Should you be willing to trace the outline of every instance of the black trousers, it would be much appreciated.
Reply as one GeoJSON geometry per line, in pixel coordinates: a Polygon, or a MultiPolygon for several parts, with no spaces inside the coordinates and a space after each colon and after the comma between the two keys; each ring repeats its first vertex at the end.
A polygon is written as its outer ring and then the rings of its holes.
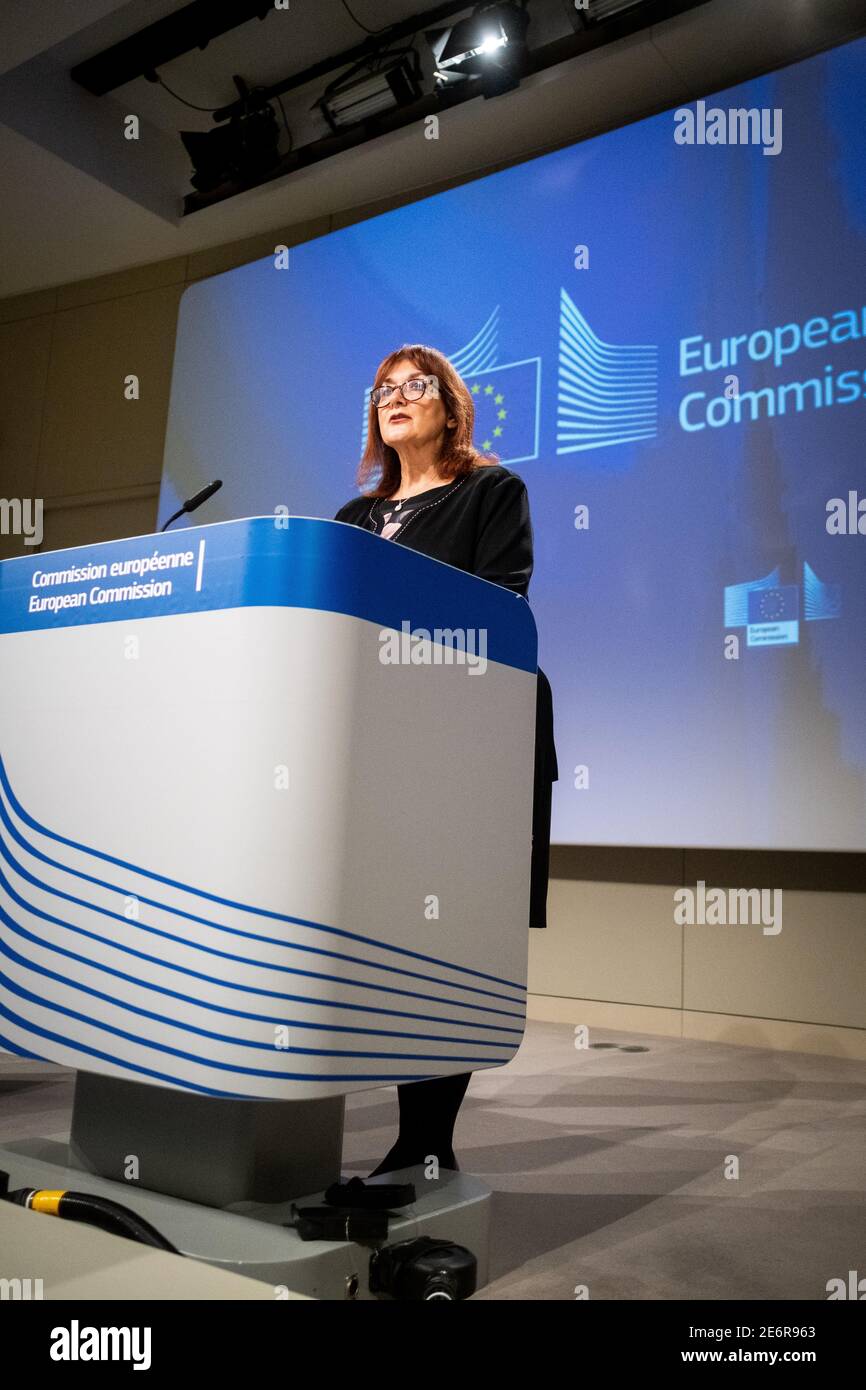
{"type": "Polygon", "coordinates": [[[424,1081],[402,1083],[397,1086],[399,1109],[399,1144],[423,1157],[431,1154],[443,1159],[453,1148],[453,1135],[456,1118],[471,1077],[471,1072],[432,1078],[424,1081]]]}

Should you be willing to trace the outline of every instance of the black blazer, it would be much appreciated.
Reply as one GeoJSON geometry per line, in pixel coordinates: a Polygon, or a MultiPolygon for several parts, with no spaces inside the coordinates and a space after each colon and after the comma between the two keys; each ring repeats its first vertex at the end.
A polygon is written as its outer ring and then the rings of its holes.
{"type": "MultiPolygon", "coordinates": [[[[518,475],[499,465],[489,465],[425,492],[394,537],[395,542],[527,596],[533,565],[533,538],[526,485],[518,475]]],[[[559,778],[554,738],[552,692],[547,678],[539,668],[536,716],[530,927],[546,928],[546,903],[548,882],[552,783],[559,778]]],[[[363,496],[352,499],[339,510],[334,519],[380,533],[382,524],[378,499],[363,496]]]]}

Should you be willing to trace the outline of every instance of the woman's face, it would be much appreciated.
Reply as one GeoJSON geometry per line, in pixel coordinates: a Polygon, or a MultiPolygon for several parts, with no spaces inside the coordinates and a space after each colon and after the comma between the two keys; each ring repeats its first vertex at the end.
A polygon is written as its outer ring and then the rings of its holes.
{"type": "MultiPolygon", "coordinates": [[[[379,427],[384,442],[400,452],[402,446],[422,447],[444,434],[447,418],[444,402],[438,393],[435,381],[432,381],[419,399],[406,399],[401,391],[394,390],[379,410],[379,427]]],[[[422,378],[427,374],[409,359],[400,359],[378,385],[398,386],[413,377],[422,378]]]]}

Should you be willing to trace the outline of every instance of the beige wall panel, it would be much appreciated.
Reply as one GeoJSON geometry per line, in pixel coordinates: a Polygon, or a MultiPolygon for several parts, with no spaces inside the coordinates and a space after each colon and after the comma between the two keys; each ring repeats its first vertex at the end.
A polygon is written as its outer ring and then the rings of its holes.
{"type": "Polygon", "coordinates": [[[49,364],[52,326],[51,315],[0,325],[0,496],[7,498],[36,497],[38,456],[49,364]]]}
{"type": "Polygon", "coordinates": [[[866,1029],[866,900],[862,894],[804,892],[787,889],[781,893],[782,929],[777,935],[765,934],[761,924],[685,926],[684,930],[684,1007],[692,1010],[866,1029]]]}
{"type": "Polygon", "coordinates": [[[0,324],[18,320],[32,318],[40,315],[53,313],[56,307],[57,289],[48,289],[0,300],[0,324]]]}
{"type": "MultiPolygon", "coordinates": [[[[0,529],[0,560],[31,554],[41,548],[24,544],[24,535],[10,532],[4,534],[0,529]]],[[[37,526],[33,526],[32,533],[38,534],[37,526]]],[[[35,521],[34,513],[30,512],[30,516],[35,521]]]]}
{"type": "Polygon", "coordinates": [[[530,932],[529,988],[532,993],[677,1008],[681,1007],[681,969],[682,929],[673,922],[673,887],[555,880],[549,885],[547,930],[530,932]]]}
{"type": "Polygon", "coordinates": [[[527,1017],[534,1020],[587,1026],[591,1031],[590,1042],[599,1041],[599,1037],[592,1034],[597,1030],[662,1036],[679,1038],[682,1033],[682,1014],[680,1010],[555,996],[529,994],[527,1001],[527,1017]]]}
{"type": "Polygon", "coordinates": [[[56,315],[48,385],[45,421],[37,482],[43,497],[62,496],[160,482],[178,307],[183,285],[174,285],[122,298],[70,309],[56,315]],[[140,377],[140,400],[130,402],[124,398],[124,377],[132,372],[140,377]]]}
{"type": "Polygon", "coordinates": [[[57,292],[58,297],[57,308],[63,310],[82,306],[88,304],[113,300],[174,284],[181,284],[186,280],[187,266],[187,257],[184,256],[141,266],[61,287],[57,292]]]}
{"type": "Polygon", "coordinates": [[[641,1006],[530,994],[527,1001],[527,1017],[533,1020],[587,1026],[590,1031],[590,1045],[611,1033],[680,1038],[781,1051],[805,1052],[849,1059],[856,1062],[866,1061],[866,1030],[819,1025],[797,1024],[759,1018],[744,1018],[731,1015],[648,1008],[641,1006]]]}
{"type": "MultiPolygon", "coordinates": [[[[776,1051],[806,1052],[848,1059],[861,1062],[866,1061],[866,1030],[860,1029],[784,1022],[760,1018],[742,1018],[730,1015],[706,1013],[693,1013],[686,1011],[683,1015],[683,1036],[697,1040],[755,1047],[776,1051]]],[[[856,1083],[862,1085],[862,1073],[856,1077],[856,1083]]]]}
{"type": "Polygon", "coordinates": [[[78,505],[55,508],[47,507],[45,513],[43,551],[63,549],[154,532],[158,499],[158,493],[155,489],[151,495],[88,505],[78,505]]]}

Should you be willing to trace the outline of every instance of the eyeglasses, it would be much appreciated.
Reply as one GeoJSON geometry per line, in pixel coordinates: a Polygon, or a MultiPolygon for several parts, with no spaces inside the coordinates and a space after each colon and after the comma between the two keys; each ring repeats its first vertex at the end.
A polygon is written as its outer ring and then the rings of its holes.
{"type": "Polygon", "coordinates": [[[400,390],[406,402],[420,399],[427,391],[429,395],[435,397],[439,395],[439,387],[438,378],[434,375],[410,378],[398,386],[386,385],[373,388],[371,392],[371,399],[376,408],[381,408],[388,403],[395,391],[400,390]]]}

